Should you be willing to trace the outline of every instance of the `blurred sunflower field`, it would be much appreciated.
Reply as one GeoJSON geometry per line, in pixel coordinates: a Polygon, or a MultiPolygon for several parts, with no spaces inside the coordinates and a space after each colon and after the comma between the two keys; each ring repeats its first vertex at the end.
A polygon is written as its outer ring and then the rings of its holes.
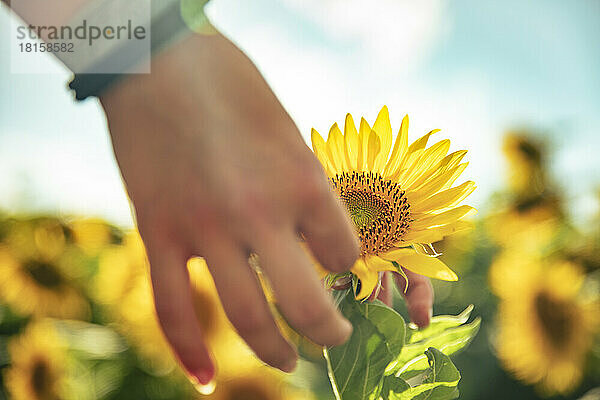
{"type": "MultiPolygon", "coordinates": [[[[138,233],[123,231],[100,220],[56,218],[48,216],[3,218],[1,225],[0,254],[0,324],[3,398],[20,399],[165,399],[203,398],[202,392],[214,388],[196,388],[185,375],[172,355],[156,320],[144,248],[138,233]]],[[[210,399],[299,399],[312,398],[307,392],[286,383],[281,374],[263,365],[255,358],[230,326],[224,314],[204,262],[193,258],[188,265],[194,289],[194,298],[199,320],[219,364],[219,377],[210,399]]]]}
{"type": "MultiPolygon", "coordinates": [[[[198,318],[218,362],[219,373],[213,387],[196,387],[186,376],[171,353],[156,320],[144,248],[138,233],[95,219],[45,215],[11,215],[5,212],[0,220],[0,338],[1,398],[20,400],[71,399],[189,399],[258,400],[333,399],[321,353],[305,343],[300,352],[317,363],[302,361],[294,375],[285,375],[258,362],[227,321],[203,259],[191,259],[188,264],[198,318]]],[[[478,317],[461,329],[482,329],[469,348],[451,356],[461,374],[460,391],[463,399],[597,399],[600,382],[600,215],[585,226],[575,226],[567,217],[565,200],[546,165],[549,156],[546,145],[537,136],[522,131],[507,133],[504,142],[508,185],[489,200],[495,212],[477,216],[474,229],[450,237],[435,247],[462,278],[456,283],[433,281],[436,293],[435,314],[460,314],[451,322],[456,326],[467,322],[471,314],[478,317]]],[[[431,333],[410,328],[412,340],[417,342],[431,333]]],[[[407,316],[403,301],[397,292],[394,301],[395,309],[407,316]]]]}
{"type": "MultiPolygon", "coordinates": [[[[369,3],[359,0],[211,0],[204,10],[212,23],[251,57],[297,125],[306,143],[316,144],[316,153],[328,151],[327,141],[315,131],[326,132],[332,118],[350,111],[372,122],[382,103],[390,106],[391,127],[398,130],[404,113],[410,114],[411,132],[426,132],[437,125],[451,136],[453,149],[469,149],[463,176],[479,186],[468,200],[479,212],[460,221],[473,226],[421,250],[451,268],[452,282],[432,279],[435,295],[433,324],[421,330],[412,324],[401,292],[394,290],[392,315],[397,328],[386,332],[402,342],[402,351],[385,366],[379,389],[384,400],[434,399],[497,400],[600,400],[600,160],[596,153],[600,143],[600,2],[596,0],[565,1],[381,0],[369,3]]],[[[0,56],[0,97],[0,400],[335,400],[327,370],[349,352],[321,349],[294,333],[280,317],[277,324],[303,355],[294,374],[284,374],[262,364],[240,338],[226,318],[204,260],[195,258],[188,261],[196,314],[217,363],[218,374],[211,386],[197,386],[184,372],[170,350],[156,319],[145,251],[131,215],[131,209],[113,153],[103,111],[95,99],[76,104],[65,86],[72,74],[49,54],[36,54],[34,60],[47,74],[16,73],[9,67],[11,12],[0,2],[0,56]]],[[[353,303],[335,296],[347,317],[359,319],[371,311],[381,312],[376,303],[353,303]]],[[[380,271],[363,271],[363,277],[379,289],[380,271]]],[[[364,371],[342,368],[335,373],[359,379],[364,371]]],[[[333,144],[348,133],[343,125],[334,129],[333,144]]],[[[441,228],[428,219],[420,228],[441,228]]]]}

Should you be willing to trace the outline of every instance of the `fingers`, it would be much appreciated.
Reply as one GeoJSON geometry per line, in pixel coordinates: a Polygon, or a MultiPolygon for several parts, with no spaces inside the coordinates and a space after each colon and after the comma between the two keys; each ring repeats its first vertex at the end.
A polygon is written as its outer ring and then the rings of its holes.
{"type": "Polygon", "coordinates": [[[354,263],[358,257],[360,249],[359,243],[354,226],[342,204],[337,200],[329,188],[328,182],[321,176],[319,182],[311,184],[317,186],[312,190],[314,194],[308,197],[307,209],[300,223],[300,228],[309,246],[317,260],[327,269],[334,272],[340,272],[347,271],[354,263]]]}
{"type": "Polygon", "coordinates": [[[203,341],[203,336],[193,308],[192,295],[186,267],[186,258],[183,253],[169,245],[163,244],[159,246],[147,245],[149,259],[151,267],[151,277],[155,301],[155,306],[160,324],[175,354],[188,372],[198,380],[200,384],[208,384],[214,376],[215,370],[208,351],[203,341]]]}
{"type": "Polygon", "coordinates": [[[240,335],[253,350],[259,358],[268,364],[289,373],[295,368],[297,356],[294,349],[282,336],[274,320],[257,278],[248,264],[246,255],[235,245],[221,241],[220,243],[208,243],[207,249],[211,251],[205,255],[220,298],[227,316],[240,335]]]}
{"type": "Polygon", "coordinates": [[[394,274],[398,287],[405,297],[409,314],[411,321],[421,328],[425,327],[429,325],[432,313],[434,294],[432,286],[428,278],[405,269],[403,269],[408,279],[408,287],[405,292],[407,282],[399,273],[394,274]]]}
{"type": "Polygon", "coordinates": [[[260,259],[261,266],[269,278],[282,313],[286,320],[294,329],[303,334],[316,343],[323,345],[338,345],[346,341],[352,330],[350,323],[342,317],[323,288],[315,270],[309,261],[307,254],[302,250],[291,228],[289,232],[283,232],[263,233],[260,237],[256,249],[260,259]]]}

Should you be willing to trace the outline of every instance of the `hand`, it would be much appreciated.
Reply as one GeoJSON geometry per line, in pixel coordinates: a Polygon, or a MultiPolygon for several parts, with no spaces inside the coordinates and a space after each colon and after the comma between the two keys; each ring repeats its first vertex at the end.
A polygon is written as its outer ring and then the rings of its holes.
{"type": "Polygon", "coordinates": [[[317,260],[330,271],[339,272],[349,269],[359,254],[359,248],[351,222],[335,197],[318,162],[303,141],[296,127],[250,60],[221,34],[208,37],[192,36],[154,57],[151,74],[127,78],[101,97],[112,138],[115,154],[136,213],[138,227],[147,249],[158,317],[168,341],[186,369],[205,385],[214,376],[214,368],[193,310],[186,261],[193,256],[202,256],[206,259],[227,316],[243,338],[263,361],[285,371],[293,370],[297,356],[293,347],[282,337],[272,317],[254,272],[246,262],[251,252],[258,254],[262,267],[274,290],[280,309],[292,327],[320,345],[335,345],[344,342],[351,332],[351,325],[341,316],[324,290],[308,258],[299,245],[298,237],[301,232],[317,260]]]}

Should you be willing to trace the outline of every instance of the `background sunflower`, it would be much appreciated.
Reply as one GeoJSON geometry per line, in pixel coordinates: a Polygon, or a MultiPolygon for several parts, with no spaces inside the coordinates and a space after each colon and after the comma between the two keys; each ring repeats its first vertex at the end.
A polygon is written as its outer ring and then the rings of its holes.
{"type": "Polygon", "coordinates": [[[163,399],[204,398],[233,399],[242,396],[258,395],[258,399],[310,398],[309,392],[290,384],[284,374],[273,371],[258,360],[227,321],[205,262],[201,259],[191,259],[188,266],[198,320],[218,361],[217,391],[213,394],[205,388],[199,392],[180,367],[164,337],[156,317],[144,246],[137,232],[125,231],[98,220],[44,218],[0,220],[1,257],[0,270],[6,273],[7,282],[19,283],[8,271],[18,271],[31,258],[53,261],[67,259],[72,270],[61,275],[60,294],[75,292],[87,306],[85,314],[56,313],[70,308],[57,308],[53,302],[33,309],[32,300],[41,301],[48,295],[36,286],[17,286],[0,306],[0,367],[3,371],[0,380],[0,398],[4,398],[4,389],[15,400],[110,399],[163,399]],[[57,316],[65,319],[38,319],[46,316],[57,316]],[[26,260],[16,265],[15,260],[26,260]]]}
{"type": "Polygon", "coordinates": [[[8,344],[8,354],[11,360],[11,366],[4,371],[4,379],[9,393],[14,400],[57,400],[67,398],[66,349],[66,343],[60,339],[50,320],[31,323],[22,334],[12,338],[8,344]]]}
{"type": "MultiPolygon", "coordinates": [[[[600,340],[596,334],[581,364],[581,380],[565,395],[542,392],[498,357],[506,296],[514,306],[545,287],[543,275],[555,262],[576,265],[584,279],[576,302],[579,306],[600,293],[600,158],[595,155],[600,143],[600,79],[598,1],[565,2],[536,0],[492,2],[448,1],[264,0],[249,2],[212,0],[207,12],[211,20],[255,60],[309,144],[311,127],[326,133],[332,117],[351,111],[375,120],[381,102],[410,114],[412,132],[426,132],[434,124],[450,134],[457,148],[469,148],[469,172],[479,184],[469,201],[478,208],[474,229],[446,237],[436,248],[440,259],[460,277],[460,283],[435,280],[435,314],[456,314],[474,303],[473,314],[482,318],[481,330],[468,350],[452,358],[463,376],[460,385],[461,399],[529,400],[549,397],[558,400],[597,400],[600,396],[600,340]],[[509,280],[519,282],[540,266],[542,278],[515,285],[504,284],[509,280]],[[503,268],[501,263],[518,264],[523,268],[503,268]]],[[[7,344],[27,332],[27,326],[46,314],[87,320],[76,326],[61,318],[59,336],[71,331],[64,339],[69,367],[64,373],[74,378],[77,399],[178,399],[194,397],[185,377],[160,369],[135,338],[118,309],[117,299],[132,269],[143,270],[126,261],[113,261],[124,270],[100,267],[100,260],[113,258],[133,226],[129,205],[106,133],[106,121],[96,101],[74,104],[60,77],[51,74],[29,75],[11,73],[9,62],[0,64],[0,246],[5,262],[0,264],[0,400],[9,399],[6,371],[12,367],[7,344]],[[71,292],[88,304],[81,309],[80,300],[67,302],[71,306],[44,308],[41,286],[9,285],[7,264],[20,265],[23,256],[57,262],[71,292]],[[25,252],[19,249],[16,231],[43,219],[50,222],[47,233],[25,241],[25,252]],[[100,297],[96,277],[100,274],[109,277],[100,297]],[[65,242],[53,235],[57,221],[62,226],[65,242]]],[[[292,379],[300,386],[310,386],[317,399],[331,399],[323,371],[302,364],[292,379]]],[[[0,54],[10,54],[9,12],[0,4],[0,54]]],[[[148,287],[134,282],[132,300],[148,317],[148,287]]],[[[46,54],[37,54],[36,63],[56,70],[66,80],[69,73],[46,54]]],[[[395,297],[395,308],[407,316],[402,299],[395,297]]],[[[148,330],[149,342],[161,337],[159,330],[148,330]]]]}
{"type": "Polygon", "coordinates": [[[84,260],[73,245],[67,242],[68,228],[56,218],[35,218],[23,221],[11,220],[7,222],[8,233],[0,242],[0,297],[16,311],[24,315],[46,316],[68,318],[86,318],[89,312],[89,305],[71,274],[82,269],[79,264],[84,260]]]}
{"type": "Polygon", "coordinates": [[[495,288],[504,287],[497,291],[501,298],[499,309],[499,329],[497,341],[498,354],[505,366],[518,377],[528,383],[536,384],[543,394],[550,395],[558,393],[565,394],[576,388],[582,378],[586,354],[590,352],[595,334],[598,330],[600,304],[597,299],[582,298],[581,288],[584,280],[584,276],[580,267],[569,262],[532,259],[523,253],[494,264],[492,278],[499,281],[492,283],[495,288]],[[522,272],[516,273],[517,268],[522,272]]]}
{"type": "MultiPolygon", "coordinates": [[[[252,354],[227,321],[203,259],[193,259],[188,263],[198,317],[216,356],[219,373],[213,395],[201,395],[175,361],[156,320],[144,248],[138,234],[95,219],[10,216],[0,220],[0,273],[4,273],[0,286],[6,287],[10,274],[17,273],[32,286],[12,286],[0,294],[0,393],[30,393],[34,354],[43,353],[39,361],[56,360],[48,371],[65,399],[123,399],[234,398],[244,392],[264,400],[303,398],[332,399],[323,364],[300,363],[298,372],[289,377],[266,368],[252,354]],[[68,308],[54,308],[42,303],[48,290],[22,267],[29,260],[44,260],[61,274],[60,296],[76,294],[77,302],[66,302],[68,308]],[[66,320],[38,321],[45,316],[76,318],[81,321],[66,320]]],[[[545,173],[522,173],[537,179],[536,185],[511,186],[490,199],[490,207],[475,222],[475,229],[451,235],[436,246],[440,259],[461,274],[461,285],[435,280],[436,314],[458,314],[469,303],[477,304],[473,313],[483,318],[482,330],[469,349],[453,358],[463,377],[460,386],[462,399],[529,399],[547,397],[578,399],[600,383],[600,358],[597,315],[598,311],[600,214],[589,219],[589,225],[574,225],[566,209],[567,203],[546,164],[517,163],[508,169],[543,168],[545,173]]],[[[309,359],[320,360],[318,348],[285,331],[309,359]]],[[[538,146],[536,141],[522,135],[516,149],[538,146]]],[[[406,316],[404,303],[396,292],[395,308],[406,316]]]]}

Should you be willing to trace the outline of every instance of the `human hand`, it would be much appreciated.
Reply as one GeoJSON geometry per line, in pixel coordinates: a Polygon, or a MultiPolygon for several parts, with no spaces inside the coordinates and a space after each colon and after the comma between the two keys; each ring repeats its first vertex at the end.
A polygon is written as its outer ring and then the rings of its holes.
{"type": "Polygon", "coordinates": [[[344,342],[351,332],[351,326],[339,313],[324,290],[307,256],[298,243],[298,234],[302,233],[314,255],[323,266],[334,272],[346,271],[358,256],[359,248],[351,222],[330,189],[320,165],[302,139],[296,127],[249,59],[224,37],[216,35],[208,37],[192,36],[155,57],[151,74],[128,78],[102,96],[101,102],[106,112],[116,157],[136,212],[138,227],[147,249],[158,317],[168,341],[186,369],[205,385],[214,376],[214,368],[193,310],[186,261],[193,256],[202,256],[206,259],[227,316],[243,338],[264,362],[289,372],[295,366],[296,352],[278,330],[256,277],[247,260],[251,252],[259,255],[262,267],[274,290],[280,310],[292,327],[318,344],[335,345],[344,342]]]}
{"type": "MultiPolygon", "coordinates": [[[[139,229],[147,248],[158,316],[166,336],[186,369],[202,383],[207,383],[215,372],[193,311],[185,261],[192,256],[201,254],[207,261],[227,315],[240,334],[263,361],[286,371],[293,369],[297,355],[277,329],[254,274],[246,262],[249,252],[257,253],[272,284],[282,312],[293,327],[317,343],[324,345],[338,345],[348,337],[351,328],[333,307],[323,290],[307,258],[298,245],[297,234],[302,233],[318,261],[329,270],[336,272],[347,270],[356,258],[359,250],[351,222],[332,194],[319,164],[305,144],[293,123],[251,62],[224,37],[217,35],[210,37],[192,37],[153,60],[153,74],[128,79],[100,98],[108,119],[116,156],[136,211],[139,229]]],[[[407,271],[411,284],[405,294],[411,319],[421,327],[429,323],[433,293],[428,278],[407,271]]],[[[385,289],[380,296],[389,304],[391,291],[385,289]]],[[[397,283],[404,288],[401,277],[397,283]]]]}

